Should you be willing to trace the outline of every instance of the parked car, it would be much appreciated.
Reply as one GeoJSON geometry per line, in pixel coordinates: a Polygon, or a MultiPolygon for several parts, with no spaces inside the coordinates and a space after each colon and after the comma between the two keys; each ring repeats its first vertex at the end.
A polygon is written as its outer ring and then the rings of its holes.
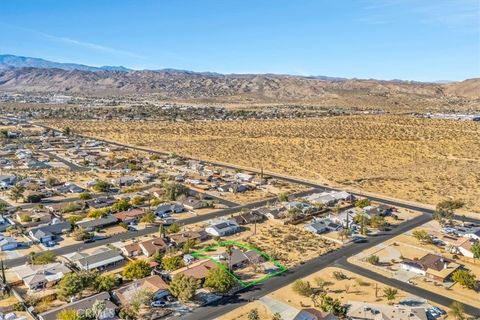
{"type": "Polygon", "coordinates": [[[167,304],[163,301],[154,301],[152,302],[151,303],[151,307],[155,308],[158,307],[165,307],[166,305],[167,304]]]}

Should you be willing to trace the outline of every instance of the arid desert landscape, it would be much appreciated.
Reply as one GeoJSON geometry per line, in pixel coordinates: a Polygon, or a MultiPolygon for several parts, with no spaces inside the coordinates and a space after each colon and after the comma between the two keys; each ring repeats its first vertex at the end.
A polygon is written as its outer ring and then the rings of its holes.
{"type": "Polygon", "coordinates": [[[70,127],[76,133],[105,139],[208,160],[226,162],[257,169],[306,178],[331,185],[351,188],[434,205],[442,200],[452,198],[464,200],[466,211],[480,211],[480,126],[474,122],[419,118],[411,116],[366,116],[330,117],[312,119],[276,120],[260,120],[175,123],[170,122],[118,121],[49,121],[44,124],[60,129],[70,127]]]}

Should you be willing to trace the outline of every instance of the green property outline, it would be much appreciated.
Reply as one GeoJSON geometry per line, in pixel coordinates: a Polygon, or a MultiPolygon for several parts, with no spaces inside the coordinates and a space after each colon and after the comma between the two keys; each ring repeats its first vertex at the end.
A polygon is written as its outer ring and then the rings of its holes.
{"type": "Polygon", "coordinates": [[[202,249],[191,253],[190,254],[197,259],[207,258],[212,261],[223,270],[239,283],[245,288],[256,284],[278,275],[288,270],[285,266],[268,255],[263,251],[253,246],[238,242],[234,241],[223,241],[213,244],[202,249]],[[257,251],[260,255],[268,261],[271,262],[281,270],[272,273],[267,275],[259,279],[248,282],[245,282],[241,280],[226,268],[223,264],[209,256],[204,254],[214,248],[223,247],[229,245],[231,245],[257,251]]]}

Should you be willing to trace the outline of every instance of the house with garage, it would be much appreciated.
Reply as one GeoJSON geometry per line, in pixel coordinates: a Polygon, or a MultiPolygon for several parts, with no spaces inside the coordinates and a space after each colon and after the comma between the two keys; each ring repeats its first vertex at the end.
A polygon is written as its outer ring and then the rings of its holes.
{"type": "Polygon", "coordinates": [[[115,216],[111,215],[107,215],[107,216],[96,219],[92,218],[83,219],[83,220],[77,222],[76,224],[78,227],[83,229],[87,231],[93,231],[98,228],[100,229],[109,226],[116,224],[118,220],[115,216]]]}
{"type": "Polygon", "coordinates": [[[121,305],[129,305],[137,293],[141,291],[150,291],[153,295],[153,300],[162,299],[170,294],[168,285],[166,283],[159,275],[153,275],[145,278],[134,281],[126,285],[112,291],[112,295],[117,301],[121,305]]]}
{"type": "Polygon", "coordinates": [[[91,200],[87,201],[87,203],[88,207],[92,208],[97,209],[108,207],[113,205],[117,200],[113,197],[98,197],[100,198],[95,198],[91,200]]]}
{"type": "Polygon", "coordinates": [[[125,259],[120,253],[117,249],[112,249],[105,247],[97,247],[94,251],[90,252],[75,252],[62,256],[66,259],[77,266],[81,270],[94,270],[101,271],[105,270],[110,267],[117,265],[125,260],[125,259]]]}
{"type": "Polygon", "coordinates": [[[11,237],[7,237],[2,235],[0,235],[0,251],[7,251],[16,249],[18,247],[18,243],[15,239],[11,237]]]}
{"type": "Polygon", "coordinates": [[[184,274],[199,280],[205,279],[208,274],[209,270],[216,268],[217,266],[215,262],[209,259],[203,259],[205,260],[200,260],[193,263],[187,266],[173,271],[168,274],[171,280],[178,274],[184,274]]]}
{"type": "Polygon", "coordinates": [[[117,310],[119,309],[118,306],[113,303],[109,293],[107,292],[102,292],[80,300],[65,304],[59,307],[51,309],[45,312],[38,314],[39,320],[57,320],[60,313],[65,310],[75,310],[79,315],[81,319],[83,314],[84,316],[86,310],[91,309],[95,304],[99,302],[104,303],[105,307],[95,319],[102,320],[110,320],[117,319],[116,314],[117,310]]]}
{"type": "Polygon", "coordinates": [[[233,219],[229,220],[219,220],[215,222],[212,222],[205,230],[209,235],[220,237],[234,234],[240,231],[240,227],[237,222],[233,219]]]}
{"type": "Polygon", "coordinates": [[[30,290],[40,290],[46,288],[50,288],[54,286],[62,279],[64,275],[71,272],[71,270],[61,263],[57,262],[41,265],[35,265],[27,264],[12,268],[12,270],[23,282],[30,290]]]}
{"type": "Polygon", "coordinates": [[[184,243],[190,240],[194,240],[199,243],[204,241],[208,239],[209,237],[208,233],[206,231],[202,230],[199,230],[195,231],[187,231],[174,234],[170,234],[166,236],[168,240],[173,246],[180,247],[184,245],[184,243]]]}
{"type": "Polygon", "coordinates": [[[130,209],[130,210],[119,212],[112,215],[119,221],[122,222],[129,224],[133,223],[137,223],[144,215],[145,214],[144,210],[143,210],[139,208],[130,209]]]}
{"type": "Polygon", "coordinates": [[[85,191],[86,190],[72,182],[68,182],[64,184],[56,188],[55,187],[56,191],[64,194],[73,193],[81,193],[85,191]]]}
{"type": "Polygon", "coordinates": [[[256,210],[252,210],[252,211],[244,213],[242,213],[236,216],[234,216],[235,221],[240,225],[244,225],[249,224],[263,222],[261,221],[265,220],[265,216],[257,211],[256,210]]]}
{"type": "Polygon", "coordinates": [[[419,275],[421,275],[436,281],[443,282],[448,281],[452,273],[459,269],[461,266],[452,260],[439,255],[429,253],[419,259],[414,260],[408,259],[403,259],[400,265],[403,270],[409,271],[419,275]]]}
{"type": "Polygon", "coordinates": [[[29,233],[30,238],[34,241],[42,243],[47,243],[56,240],[57,236],[65,233],[71,230],[72,227],[70,223],[66,221],[60,221],[53,219],[52,224],[39,226],[31,229],[29,233]]]}
{"type": "Polygon", "coordinates": [[[474,257],[474,253],[472,251],[472,247],[475,243],[476,241],[470,238],[466,237],[460,237],[458,238],[449,236],[445,236],[441,238],[443,239],[442,240],[445,244],[448,251],[453,254],[460,254],[466,257],[472,258],[474,257]]]}
{"type": "Polygon", "coordinates": [[[173,213],[180,213],[184,211],[185,209],[183,205],[182,204],[174,203],[163,203],[165,204],[160,204],[154,211],[155,215],[156,215],[162,218],[167,217],[168,217],[173,213]]]}
{"type": "Polygon", "coordinates": [[[186,197],[184,200],[180,200],[179,203],[180,204],[186,209],[191,211],[194,210],[205,208],[209,206],[208,202],[203,200],[198,199],[194,197],[188,196],[190,197],[186,197]]]}

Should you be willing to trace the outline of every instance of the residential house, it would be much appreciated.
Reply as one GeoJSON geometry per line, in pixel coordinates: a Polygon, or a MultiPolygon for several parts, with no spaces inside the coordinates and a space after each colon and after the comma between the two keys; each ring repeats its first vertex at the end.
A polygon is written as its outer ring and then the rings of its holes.
{"type": "Polygon", "coordinates": [[[118,220],[125,223],[129,224],[138,222],[145,213],[142,209],[136,208],[121,212],[119,212],[112,215],[118,220]]]}
{"type": "Polygon", "coordinates": [[[208,207],[208,203],[206,201],[200,200],[194,197],[192,197],[190,196],[185,199],[178,202],[186,209],[189,210],[194,210],[203,208],[208,207]]]}
{"type": "Polygon", "coordinates": [[[72,226],[69,222],[65,221],[60,221],[57,219],[52,220],[52,224],[39,226],[31,229],[29,232],[29,235],[32,240],[37,241],[43,243],[47,243],[54,240],[57,236],[62,234],[70,230],[72,226]]]}
{"type": "Polygon", "coordinates": [[[155,238],[153,239],[147,240],[140,243],[139,242],[139,246],[142,252],[145,256],[149,257],[156,253],[157,252],[164,252],[167,248],[168,247],[164,240],[161,238],[155,238]]]}
{"type": "Polygon", "coordinates": [[[241,215],[234,216],[235,221],[240,225],[244,225],[254,223],[258,223],[264,220],[265,220],[265,216],[257,211],[251,211],[249,212],[239,214],[241,215]]]}
{"type": "Polygon", "coordinates": [[[17,177],[14,175],[0,175],[0,190],[3,190],[8,189],[14,186],[17,180],[17,177]]]}
{"type": "Polygon", "coordinates": [[[446,247],[451,253],[456,254],[460,254],[466,257],[472,258],[474,257],[474,253],[472,251],[472,246],[476,241],[472,239],[467,237],[462,237],[458,238],[447,236],[443,236],[442,240],[446,245],[446,247]]]}
{"type": "Polygon", "coordinates": [[[166,203],[159,205],[154,211],[155,214],[160,217],[167,217],[172,213],[180,213],[184,211],[185,209],[183,205],[182,204],[174,203],[166,203]]]}
{"type": "Polygon", "coordinates": [[[228,262],[232,268],[240,268],[245,266],[248,264],[258,264],[262,263],[266,261],[264,257],[259,254],[257,250],[251,250],[243,251],[239,249],[235,248],[231,251],[230,257],[226,252],[218,256],[218,260],[220,260],[228,262]]]}
{"type": "Polygon", "coordinates": [[[476,241],[480,241],[480,228],[478,229],[470,230],[470,231],[465,233],[464,236],[467,237],[476,241]]]}
{"type": "Polygon", "coordinates": [[[107,207],[112,205],[117,201],[115,198],[111,197],[100,197],[87,201],[87,205],[91,208],[98,209],[107,207]]]}
{"type": "Polygon", "coordinates": [[[232,220],[221,220],[211,223],[205,230],[207,233],[213,236],[225,236],[234,234],[240,231],[240,227],[234,219],[230,219],[232,220]]]}
{"type": "Polygon", "coordinates": [[[200,230],[196,231],[187,231],[168,235],[167,237],[170,243],[177,247],[183,246],[185,242],[189,241],[190,240],[194,240],[198,242],[202,242],[208,239],[208,233],[203,230],[200,230]]]}
{"type": "Polygon", "coordinates": [[[154,300],[160,299],[170,294],[168,285],[165,282],[159,275],[153,275],[148,277],[134,281],[113,291],[112,294],[115,299],[122,305],[129,305],[137,293],[144,290],[149,292],[153,294],[154,300]]]}
{"type": "Polygon", "coordinates": [[[120,254],[118,250],[105,247],[100,247],[90,253],[84,252],[76,252],[64,255],[66,259],[77,266],[81,270],[97,270],[101,271],[111,266],[116,265],[121,262],[124,261],[124,257],[120,254]]]}
{"type": "Polygon", "coordinates": [[[14,238],[10,237],[6,237],[2,235],[0,235],[0,251],[6,251],[15,249],[18,247],[18,243],[14,238]]]}
{"type": "Polygon", "coordinates": [[[12,226],[12,223],[14,222],[9,221],[11,220],[7,218],[2,215],[0,215],[0,232],[2,232],[6,231],[8,227],[12,226]]]}
{"type": "Polygon", "coordinates": [[[243,173],[236,173],[234,177],[237,180],[244,182],[251,182],[253,180],[254,176],[249,174],[243,173]]]}
{"type": "Polygon", "coordinates": [[[107,216],[96,219],[92,218],[84,219],[76,223],[77,226],[87,231],[93,231],[98,228],[104,228],[104,227],[112,225],[118,222],[118,220],[115,216],[111,215],[107,215],[107,216]]]}
{"type": "Polygon", "coordinates": [[[306,308],[301,310],[300,310],[293,319],[294,320],[337,320],[337,317],[330,313],[321,311],[313,308],[306,308]]]}
{"type": "Polygon", "coordinates": [[[170,272],[170,278],[173,279],[175,275],[180,274],[184,274],[188,276],[194,277],[196,279],[205,279],[209,271],[217,266],[215,262],[209,259],[203,259],[205,260],[200,260],[193,263],[185,267],[178,269],[174,271],[170,272]]]}
{"type": "Polygon", "coordinates": [[[15,214],[15,218],[22,226],[26,228],[30,228],[50,223],[52,220],[52,215],[48,212],[44,210],[36,210],[32,211],[19,211],[15,214]]]}
{"type": "Polygon", "coordinates": [[[348,319],[357,320],[421,320],[428,320],[425,307],[411,307],[403,305],[392,305],[378,304],[355,301],[348,301],[349,306],[347,316],[348,319]]]}
{"type": "Polygon", "coordinates": [[[82,188],[74,183],[68,182],[54,189],[57,191],[64,194],[71,193],[81,193],[85,191],[86,190],[82,188]]]}
{"type": "Polygon", "coordinates": [[[27,264],[16,267],[12,269],[15,273],[24,283],[30,290],[38,290],[49,287],[53,287],[56,283],[62,279],[64,275],[71,272],[71,270],[61,263],[57,262],[41,265],[31,265],[27,264]]]}
{"type": "Polygon", "coordinates": [[[119,187],[128,186],[130,186],[137,182],[137,179],[134,177],[128,176],[125,176],[121,177],[114,179],[111,180],[112,185],[119,187]]]}
{"type": "Polygon", "coordinates": [[[444,282],[448,280],[452,273],[461,267],[460,265],[456,263],[452,260],[442,257],[442,256],[429,253],[421,258],[416,260],[404,259],[401,263],[401,269],[412,272],[426,277],[432,279],[436,281],[444,282]]]}
{"type": "Polygon", "coordinates": [[[111,300],[110,294],[107,292],[102,292],[92,296],[76,301],[66,304],[56,308],[51,309],[38,315],[39,320],[57,320],[60,313],[65,310],[73,310],[77,311],[79,315],[83,315],[85,311],[92,308],[97,302],[101,302],[105,303],[105,309],[95,319],[102,320],[111,320],[118,319],[116,316],[116,312],[118,308],[111,300]]]}
{"type": "Polygon", "coordinates": [[[282,208],[273,208],[263,207],[256,210],[256,211],[270,220],[274,220],[278,219],[283,218],[285,214],[285,210],[282,208]]]}
{"type": "Polygon", "coordinates": [[[128,244],[120,248],[121,252],[127,257],[136,257],[142,255],[143,253],[138,243],[136,242],[134,243],[128,244]]]}

